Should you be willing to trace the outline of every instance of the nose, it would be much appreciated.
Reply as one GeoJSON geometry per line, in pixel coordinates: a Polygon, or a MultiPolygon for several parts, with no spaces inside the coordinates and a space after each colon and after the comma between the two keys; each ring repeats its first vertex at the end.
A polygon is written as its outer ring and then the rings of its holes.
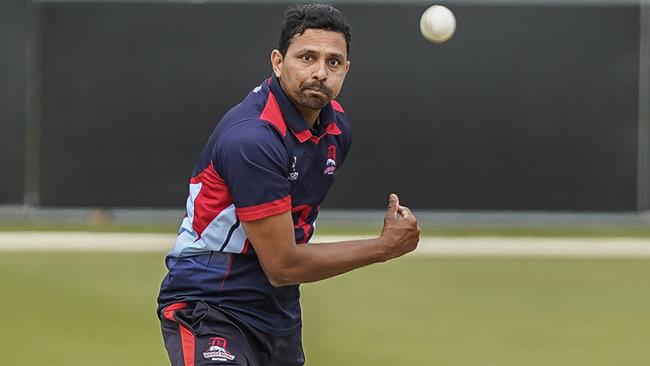
{"type": "Polygon", "coordinates": [[[320,61],[322,62],[317,62],[315,68],[313,75],[313,79],[323,81],[327,79],[327,67],[325,61],[320,61]]]}

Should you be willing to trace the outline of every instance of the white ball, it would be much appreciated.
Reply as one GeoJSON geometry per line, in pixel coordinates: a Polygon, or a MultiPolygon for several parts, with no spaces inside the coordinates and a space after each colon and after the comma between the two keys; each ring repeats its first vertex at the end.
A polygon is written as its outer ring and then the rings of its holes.
{"type": "Polygon", "coordinates": [[[446,41],[453,36],[456,28],[456,20],[454,15],[447,7],[440,5],[433,5],[426,10],[422,15],[420,21],[420,29],[423,36],[428,40],[435,43],[441,43],[446,41]]]}

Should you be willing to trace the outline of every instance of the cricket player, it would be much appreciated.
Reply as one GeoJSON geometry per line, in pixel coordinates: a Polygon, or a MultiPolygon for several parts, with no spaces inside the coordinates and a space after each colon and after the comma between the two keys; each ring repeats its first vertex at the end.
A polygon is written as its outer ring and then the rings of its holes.
{"type": "Polygon", "coordinates": [[[400,205],[397,195],[390,194],[383,229],[379,237],[373,239],[309,245],[320,207],[351,146],[350,124],[343,107],[333,99],[339,94],[350,67],[349,54],[351,35],[349,26],[336,8],[323,4],[309,4],[290,8],[285,15],[278,48],[271,52],[272,75],[249,93],[244,100],[225,114],[210,137],[194,169],[190,182],[185,217],[182,222],[176,243],[166,259],[168,273],[163,280],[158,300],[163,338],[172,365],[247,365],[282,366],[303,365],[305,361],[301,339],[300,284],[332,277],[363,266],[395,258],[416,249],[420,231],[414,216],[408,208],[400,205]]]}

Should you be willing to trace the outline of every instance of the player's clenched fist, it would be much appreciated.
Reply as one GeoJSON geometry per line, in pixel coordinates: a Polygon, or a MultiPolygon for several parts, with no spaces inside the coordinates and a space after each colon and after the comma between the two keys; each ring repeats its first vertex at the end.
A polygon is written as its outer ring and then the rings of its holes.
{"type": "Polygon", "coordinates": [[[407,207],[399,205],[399,197],[395,194],[390,194],[388,207],[384,222],[384,226],[380,237],[380,241],[385,250],[385,260],[387,260],[398,257],[412,251],[416,248],[419,241],[420,228],[417,223],[417,219],[407,207]]]}

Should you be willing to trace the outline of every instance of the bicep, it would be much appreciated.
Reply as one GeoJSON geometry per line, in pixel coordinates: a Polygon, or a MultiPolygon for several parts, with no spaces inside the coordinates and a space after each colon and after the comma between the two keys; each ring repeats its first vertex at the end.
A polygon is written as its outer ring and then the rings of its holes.
{"type": "Polygon", "coordinates": [[[291,265],[295,257],[297,248],[295,241],[294,231],[292,218],[290,211],[253,221],[243,221],[242,226],[255,250],[263,269],[272,283],[277,282],[281,282],[284,269],[291,265]]]}

